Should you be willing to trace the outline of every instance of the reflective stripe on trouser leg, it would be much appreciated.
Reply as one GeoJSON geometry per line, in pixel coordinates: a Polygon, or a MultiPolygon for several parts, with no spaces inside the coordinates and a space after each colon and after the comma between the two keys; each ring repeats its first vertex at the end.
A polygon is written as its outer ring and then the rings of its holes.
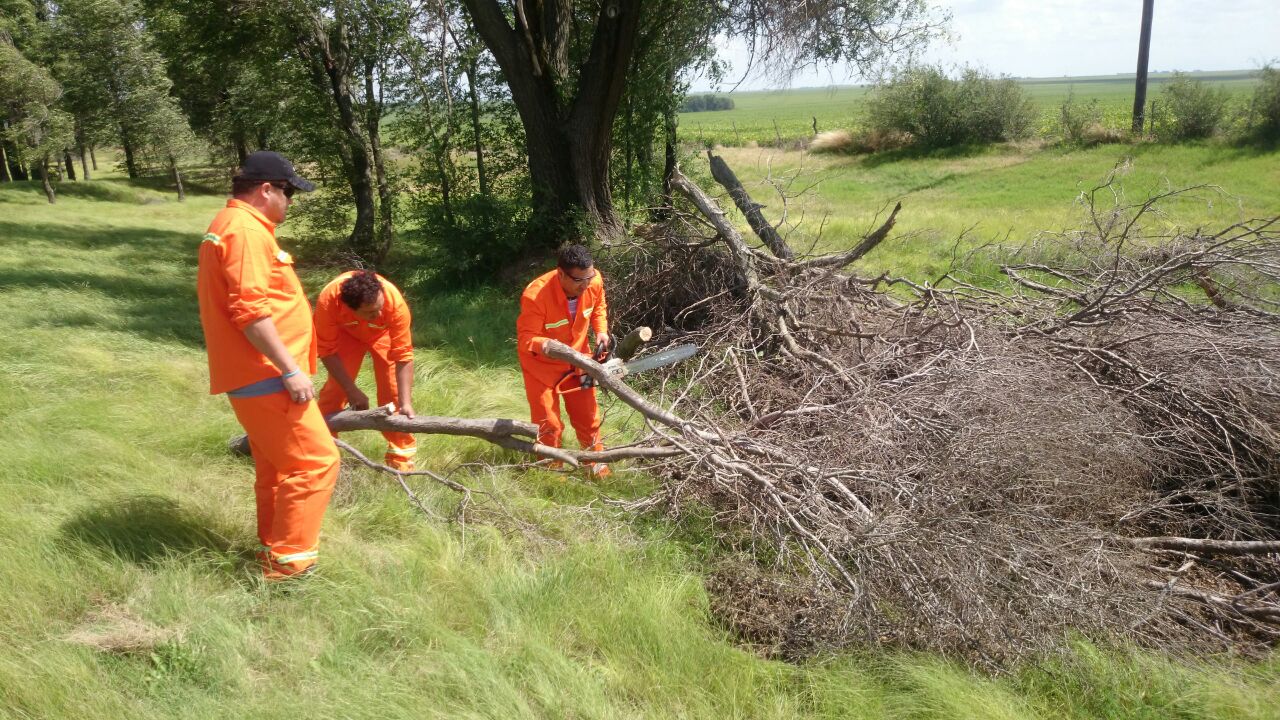
{"type": "Polygon", "coordinates": [[[531,422],[538,426],[538,443],[552,447],[559,447],[561,435],[564,427],[560,418],[559,395],[552,386],[544,384],[526,372],[524,376],[525,391],[530,408],[531,422]]]}
{"type": "Polygon", "coordinates": [[[337,477],[339,457],[317,405],[313,402],[303,404],[293,403],[284,392],[252,398],[231,398],[231,403],[238,419],[249,436],[257,468],[255,490],[259,512],[259,540],[270,549],[271,564],[284,574],[301,571],[314,564],[322,519],[337,477]],[[294,557],[289,561],[281,564],[281,557],[294,557]]]}
{"type": "Polygon", "coordinates": [[[587,389],[563,395],[564,403],[581,448],[590,449],[599,444],[601,422],[595,386],[587,389]]]}

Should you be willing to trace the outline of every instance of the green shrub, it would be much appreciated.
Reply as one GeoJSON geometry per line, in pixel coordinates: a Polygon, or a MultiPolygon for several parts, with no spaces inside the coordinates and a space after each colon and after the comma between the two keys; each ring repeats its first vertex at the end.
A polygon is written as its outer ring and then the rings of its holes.
{"type": "Polygon", "coordinates": [[[693,95],[686,97],[680,105],[679,112],[686,113],[709,111],[731,110],[735,107],[733,99],[728,97],[709,94],[693,95]]]}
{"type": "Polygon", "coordinates": [[[1026,136],[1036,117],[1036,112],[1026,92],[1012,78],[996,77],[975,69],[965,69],[959,79],[951,79],[937,66],[919,66],[903,70],[875,90],[868,104],[869,125],[872,130],[884,134],[909,133],[920,147],[933,148],[1008,140],[1026,136]]]}
{"type": "Polygon", "coordinates": [[[1071,143],[1086,143],[1086,133],[1092,126],[1101,126],[1104,117],[1097,98],[1092,99],[1087,103],[1083,103],[1077,100],[1074,94],[1074,88],[1070,88],[1067,97],[1060,106],[1058,119],[1060,131],[1064,142],[1071,143]]]}
{"type": "Polygon", "coordinates": [[[1249,106],[1247,117],[1248,133],[1254,139],[1266,142],[1274,142],[1280,140],[1280,70],[1268,65],[1261,69],[1258,82],[1249,106]]]}
{"type": "Polygon", "coordinates": [[[1174,79],[1164,88],[1153,123],[1156,136],[1164,140],[1177,141],[1211,137],[1218,131],[1226,115],[1228,96],[1227,92],[1181,73],[1175,73],[1174,79]]]}
{"type": "Polygon", "coordinates": [[[475,194],[455,199],[448,216],[441,203],[426,204],[421,212],[422,225],[419,238],[427,254],[420,266],[431,268],[432,281],[445,284],[491,279],[494,273],[529,250],[527,234],[530,218],[527,199],[520,197],[475,194]]]}

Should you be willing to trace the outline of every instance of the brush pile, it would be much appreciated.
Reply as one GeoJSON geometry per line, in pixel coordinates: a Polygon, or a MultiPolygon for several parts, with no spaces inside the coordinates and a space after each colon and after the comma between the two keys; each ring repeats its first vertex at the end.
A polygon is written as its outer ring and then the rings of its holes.
{"type": "Polygon", "coordinates": [[[936,650],[991,667],[1055,649],[1078,633],[1176,650],[1262,651],[1280,635],[1280,219],[1247,221],[1216,231],[1161,236],[1146,222],[1166,195],[1135,206],[1093,207],[1110,185],[1085,194],[1093,223],[1079,233],[1043,237],[1025,248],[981,250],[1001,271],[1001,283],[977,283],[958,270],[927,285],[889,276],[862,278],[847,268],[890,234],[900,208],[847,253],[788,257],[745,242],[714,200],[679,173],[672,186],[689,202],[685,212],[645,229],[605,261],[615,327],[650,326],[659,331],[655,345],[695,342],[704,348],[699,358],[644,382],[647,398],[607,379],[582,355],[572,359],[643,414],[651,434],[646,444],[674,454],[646,462],[666,482],[641,505],[710,520],[720,539],[746,559],[714,582],[717,608],[745,638],[787,656],[852,643],[936,650]]]}

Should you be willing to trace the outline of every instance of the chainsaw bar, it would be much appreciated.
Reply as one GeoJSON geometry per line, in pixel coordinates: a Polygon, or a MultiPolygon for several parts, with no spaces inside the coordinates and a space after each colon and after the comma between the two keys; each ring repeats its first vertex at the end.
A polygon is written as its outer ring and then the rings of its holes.
{"type": "Polygon", "coordinates": [[[633,374],[650,370],[680,362],[696,355],[699,349],[695,344],[684,344],[635,360],[625,363],[626,374],[633,374]]]}

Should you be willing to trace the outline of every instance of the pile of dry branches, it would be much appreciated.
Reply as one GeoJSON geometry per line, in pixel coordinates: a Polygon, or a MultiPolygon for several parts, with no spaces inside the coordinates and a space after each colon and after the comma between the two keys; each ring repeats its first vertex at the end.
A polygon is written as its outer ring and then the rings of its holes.
{"type": "MultiPolygon", "coordinates": [[[[786,653],[824,644],[873,643],[933,649],[992,665],[1059,646],[1073,634],[1122,638],[1173,649],[1258,649],[1280,639],[1280,375],[1280,220],[1242,222],[1217,232],[1160,237],[1146,233],[1144,220],[1162,198],[1092,212],[1093,226],[1069,236],[1049,237],[1018,251],[989,251],[1007,280],[998,290],[972,283],[958,271],[926,286],[893,277],[860,278],[846,268],[890,234],[898,211],[845,254],[805,257],[750,247],[701,188],[679,175],[674,184],[696,210],[642,231],[641,238],[609,259],[613,323],[661,328],[660,340],[702,344],[701,362],[645,384],[655,403],[599,376],[647,419],[652,446],[680,451],[650,465],[667,482],[646,504],[711,517],[723,540],[750,558],[753,571],[732,570],[717,581],[718,605],[744,635],[786,653]]],[[[564,348],[563,356],[598,376],[598,366],[564,348]]],[[[1084,196],[1090,204],[1110,184],[1084,196]]]]}
{"type": "MultiPolygon", "coordinates": [[[[1001,270],[1003,286],[974,282],[958,269],[928,285],[892,277],[861,278],[847,268],[889,236],[900,208],[844,253],[805,257],[766,229],[754,203],[729,172],[716,174],[764,242],[749,246],[712,198],[678,172],[673,185],[693,208],[640,232],[606,259],[614,327],[657,327],[657,344],[695,341],[704,349],[699,358],[645,381],[643,395],[585,356],[553,341],[545,353],[581,368],[645,420],[641,441],[599,453],[541,447],[530,424],[503,419],[400,418],[378,411],[339,414],[334,429],[372,428],[475,436],[514,450],[577,463],[635,458],[665,481],[657,494],[631,505],[711,519],[719,538],[741,558],[711,580],[717,610],[746,638],[786,655],[853,643],[931,649],[991,666],[1060,647],[1073,635],[1123,639],[1174,650],[1258,651],[1280,640],[1280,288],[1280,219],[1242,222],[1215,233],[1153,235],[1145,221],[1167,195],[1133,206],[1096,207],[1111,183],[1084,194],[1093,224],[1078,233],[1043,237],[1025,248],[984,250],[1001,270]]],[[[465,496],[471,491],[451,480],[421,471],[465,496]]]]}

